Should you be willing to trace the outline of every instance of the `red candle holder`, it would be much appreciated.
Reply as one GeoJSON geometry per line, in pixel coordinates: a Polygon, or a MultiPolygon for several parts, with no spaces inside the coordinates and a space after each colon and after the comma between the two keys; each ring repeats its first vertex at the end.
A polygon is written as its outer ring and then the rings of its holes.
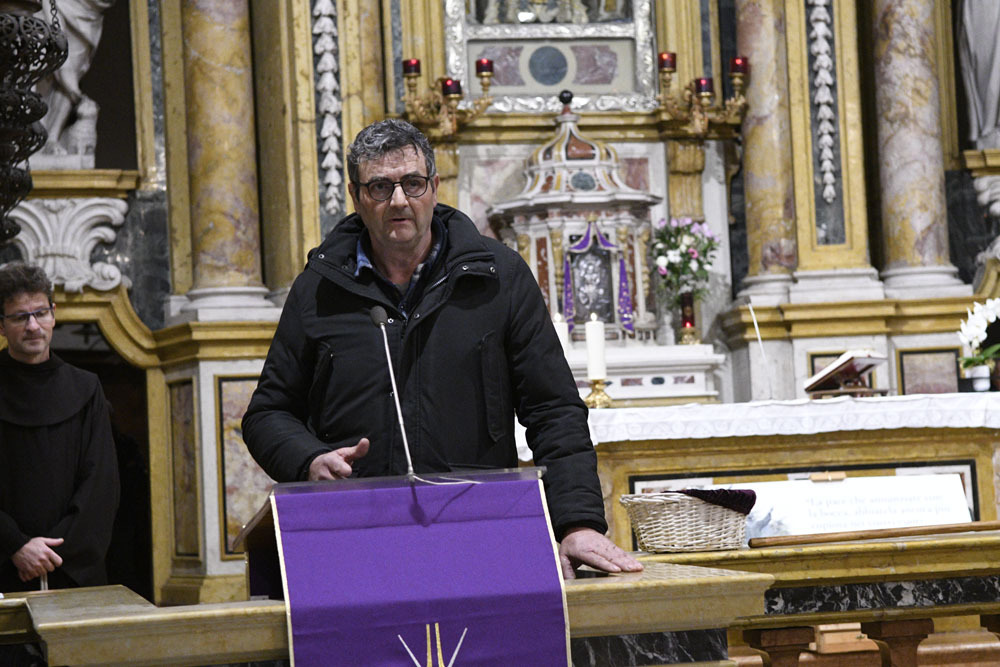
{"type": "Polygon", "coordinates": [[[676,70],[676,52],[662,52],[658,54],[658,66],[659,70],[673,72],[676,70]]]}
{"type": "Polygon", "coordinates": [[[695,92],[699,94],[714,94],[714,82],[712,78],[704,77],[702,78],[695,79],[695,92]]]}
{"type": "Polygon", "coordinates": [[[743,56],[736,56],[731,59],[730,64],[730,74],[741,74],[745,75],[748,74],[749,68],[749,60],[743,56]]]}
{"type": "Polygon", "coordinates": [[[402,70],[404,75],[419,75],[421,72],[421,66],[420,59],[404,59],[402,62],[402,70]]]}
{"type": "Polygon", "coordinates": [[[460,95],[462,94],[460,81],[452,78],[446,78],[441,81],[442,95],[446,96],[453,95],[460,95]]]}
{"type": "Polygon", "coordinates": [[[689,292],[685,292],[680,295],[681,319],[683,328],[692,330],[695,326],[695,314],[693,293],[689,292]]]}
{"type": "Polygon", "coordinates": [[[475,65],[477,74],[490,73],[494,73],[494,63],[492,60],[485,58],[481,58],[476,60],[475,65]]]}

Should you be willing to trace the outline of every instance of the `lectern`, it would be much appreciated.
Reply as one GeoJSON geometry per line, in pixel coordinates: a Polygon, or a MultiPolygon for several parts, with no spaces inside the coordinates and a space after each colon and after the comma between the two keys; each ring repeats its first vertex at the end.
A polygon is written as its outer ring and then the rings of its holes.
{"type": "Polygon", "coordinates": [[[290,654],[296,665],[410,664],[423,665],[497,664],[544,665],[569,664],[569,638],[564,589],[538,467],[493,472],[357,479],[275,485],[266,503],[240,535],[248,558],[248,588],[252,598],[285,599],[288,613],[290,654]]]}

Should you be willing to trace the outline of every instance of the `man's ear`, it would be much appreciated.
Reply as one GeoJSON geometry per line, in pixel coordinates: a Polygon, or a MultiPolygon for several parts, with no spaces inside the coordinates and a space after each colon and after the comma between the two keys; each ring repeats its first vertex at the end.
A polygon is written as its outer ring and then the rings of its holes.
{"type": "Polygon", "coordinates": [[[355,183],[349,181],[348,186],[348,191],[351,197],[355,209],[359,208],[358,207],[358,198],[357,187],[355,183]]]}

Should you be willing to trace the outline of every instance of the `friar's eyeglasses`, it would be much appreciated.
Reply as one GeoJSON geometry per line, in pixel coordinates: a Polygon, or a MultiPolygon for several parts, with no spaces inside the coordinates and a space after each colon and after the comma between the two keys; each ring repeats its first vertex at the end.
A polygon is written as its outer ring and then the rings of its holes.
{"type": "Polygon", "coordinates": [[[53,307],[46,307],[35,311],[14,313],[7,315],[0,316],[4,321],[12,325],[19,326],[25,326],[29,321],[33,316],[38,323],[46,323],[52,320],[53,314],[53,307]]]}

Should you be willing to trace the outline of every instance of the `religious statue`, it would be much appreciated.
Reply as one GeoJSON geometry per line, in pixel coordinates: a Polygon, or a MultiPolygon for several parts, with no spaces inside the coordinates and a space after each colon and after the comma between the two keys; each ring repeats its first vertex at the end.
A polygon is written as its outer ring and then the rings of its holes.
{"type": "Polygon", "coordinates": [[[65,64],[52,75],[39,82],[36,89],[44,97],[49,109],[42,122],[48,133],[48,142],[33,162],[37,166],[53,168],[93,168],[98,105],[81,91],[80,82],[89,69],[102,33],[104,13],[114,4],[115,0],[59,0],[58,13],[68,40],[68,56],[65,64]],[[48,159],[44,156],[60,156],[48,159]]]}
{"type": "MultiPolygon", "coordinates": [[[[959,60],[965,89],[969,124],[969,138],[979,150],[1000,149],[1000,51],[996,37],[1000,31],[1000,3],[995,0],[963,0],[958,35],[959,60]]],[[[995,218],[1000,219],[1000,176],[988,174],[974,178],[973,184],[977,194],[977,201],[995,218]]],[[[977,271],[976,284],[981,280],[986,263],[991,260],[1000,260],[1000,237],[976,257],[977,271]]]]}
{"type": "Polygon", "coordinates": [[[1000,31],[1000,4],[994,0],[965,0],[962,4],[962,12],[958,36],[960,61],[963,80],[966,90],[970,137],[978,149],[1000,148],[1000,49],[997,42],[997,36],[1000,31]]]}

